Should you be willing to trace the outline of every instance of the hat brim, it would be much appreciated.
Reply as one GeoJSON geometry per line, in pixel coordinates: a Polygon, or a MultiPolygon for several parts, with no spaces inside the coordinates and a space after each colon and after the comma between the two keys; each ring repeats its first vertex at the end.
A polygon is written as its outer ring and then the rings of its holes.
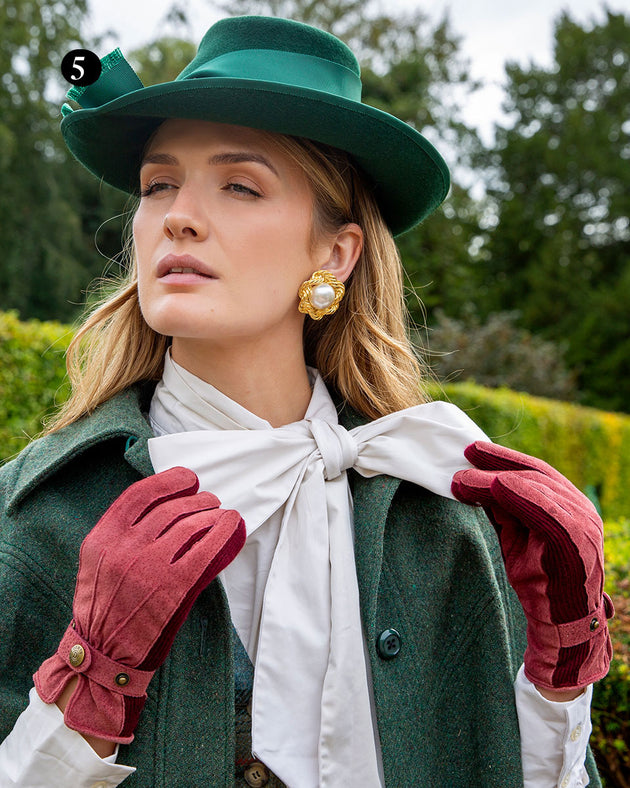
{"type": "Polygon", "coordinates": [[[129,193],[138,192],[140,163],[148,138],[163,121],[169,118],[202,119],[308,138],[349,152],[374,184],[376,198],[384,218],[394,235],[405,232],[430,214],[445,198],[450,184],[448,168],[439,154],[427,139],[409,125],[386,113],[367,105],[314,90],[254,80],[209,77],[160,84],[136,90],[99,107],[74,111],[62,120],[61,130],[69,150],[87,169],[110,185],[129,193]]]}

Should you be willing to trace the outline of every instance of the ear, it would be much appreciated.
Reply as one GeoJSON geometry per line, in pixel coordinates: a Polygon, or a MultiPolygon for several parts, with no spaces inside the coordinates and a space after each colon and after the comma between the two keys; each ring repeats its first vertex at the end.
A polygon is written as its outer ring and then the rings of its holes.
{"type": "Polygon", "coordinates": [[[363,246],[363,232],[357,223],[349,223],[341,228],[327,245],[328,251],[328,260],[319,267],[329,271],[337,277],[340,281],[345,282],[352,272],[360,256],[363,246]]]}

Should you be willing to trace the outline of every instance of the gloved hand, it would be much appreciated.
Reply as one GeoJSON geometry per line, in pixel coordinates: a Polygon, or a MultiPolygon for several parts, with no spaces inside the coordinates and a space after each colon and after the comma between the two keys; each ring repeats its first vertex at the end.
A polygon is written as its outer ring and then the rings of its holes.
{"type": "Polygon", "coordinates": [[[611,599],[604,593],[603,524],[592,503],[563,476],[545,462],[488,442],[478,441],[467,447],[464,455],[475,468],[456,472],[452,482],[452,493],[463,503],[481,505],[497,530],[509,582],[517,593],[527,618],[527,647],[524,660],[526,676],[536,685],[549,689],[579,689],[601,678],[608,672],[612,651],[607,621],[614,613],[611,599]]]}
{"type": "Polygon", "coordinates": [[[207,492],[198,493],[198,477],[188,469],[177,467],[136,482],[118,497],[82,542],[73,607],[74,618],[63,637],[56,653],[42,664],[34,676],[35,687],[46,704],[56,701],[73,676],[79,679],[64,711],[65,724],[81,733],[120,743],[130,743],[146,698],[146,688],[156,669],[164,662],[175,637],[198,595],[236,556],[246,540],[245,524],[237,511],[219,509],[219,498],[207,492]]]}

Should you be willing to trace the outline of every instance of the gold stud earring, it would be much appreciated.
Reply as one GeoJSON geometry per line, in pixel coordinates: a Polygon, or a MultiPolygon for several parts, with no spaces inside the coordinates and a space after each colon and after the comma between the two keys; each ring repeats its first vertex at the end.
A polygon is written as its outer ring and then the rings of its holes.
{"type": "Polygon", "coordinates": [[[307,314],[314,320],[319,320],[325,316],[334,313],[337,309],[345,292],[344,284],[328,271],[324,270],[318,270],[306,281],[300,286],[298,293],[300,300],[298,311],[307,314]]]}

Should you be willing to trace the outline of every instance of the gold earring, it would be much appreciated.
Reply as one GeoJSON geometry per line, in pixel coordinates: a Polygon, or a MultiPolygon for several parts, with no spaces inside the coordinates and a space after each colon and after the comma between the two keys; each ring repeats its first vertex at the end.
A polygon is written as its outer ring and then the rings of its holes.
{"type": "Polygon", "coordinates": [[[318,270],[306,281],[299,287],[298,294],[300,301],[298,309],[301,313],[308,314],[313,320],[319,320],[326,315],[330,315],[336,311],[345,292],[344,284],[328,271],[324,270],[318,270]]]}

